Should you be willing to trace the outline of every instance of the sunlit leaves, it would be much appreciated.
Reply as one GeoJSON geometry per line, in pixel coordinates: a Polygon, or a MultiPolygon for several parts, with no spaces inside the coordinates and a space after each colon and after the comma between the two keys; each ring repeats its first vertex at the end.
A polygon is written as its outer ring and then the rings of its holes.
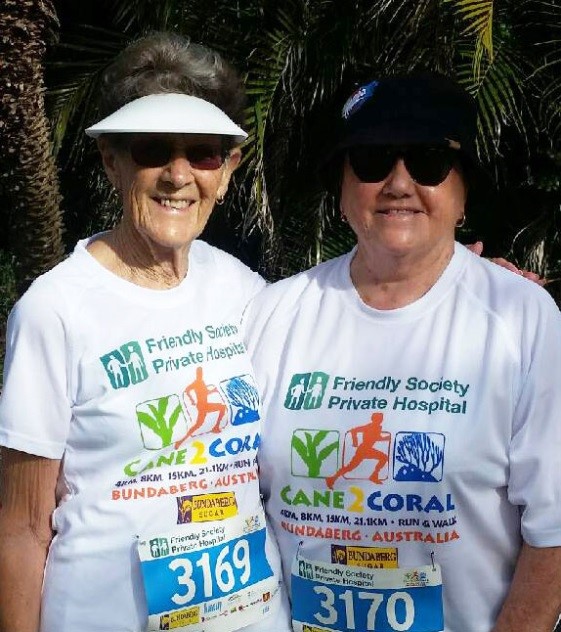
{"type": "Polygon", "coordinates": [[[491,63],[494,57],[493,32],[494,0],[445,0],[453,5],[454,9],[461,17],[465,24],[463,34],[469,36],[473,36],[476,41],[473,57],[473,72],[475,77],[479,80],[482,70],[482,65],[484,54],[486,54],[491,63]]]}
{"type": "MultiPolygon", "coordinates": [[[[91,121],[97,73],[128,40],[151,29],[171,28],[222,51],[247,77],[248,96],[247,139],[243,160],[223,211],[230,215],[245,236],[256,230],[265,236],[265,256],[275,277],[345,251],[353,241],[350,232],[339,223],[336,202],[322,191],[316,176],[316,167],[331,139],[341,105],[355,85],[373,77],[425,69],[436,70],[455,77],[475,96],[479,111],[479,146],[482,159],[507,182],[503,157],[513,144],[529,158],[542,150],[543,136],[553,147],[561,137],[561,4],[553,0],[283,0],[213,0],[162,0],[156,3],[145,0],[114,0],[107,14],[106,32],[78,28],[62,38],[64,58],[71,58],[65,82],[59,82],[52,101],[57,143],[62,140],[78,158],[82,128],[91,121]]],[[[526,180],[530,183],[532,175],[530,166],[526,180]]]]}

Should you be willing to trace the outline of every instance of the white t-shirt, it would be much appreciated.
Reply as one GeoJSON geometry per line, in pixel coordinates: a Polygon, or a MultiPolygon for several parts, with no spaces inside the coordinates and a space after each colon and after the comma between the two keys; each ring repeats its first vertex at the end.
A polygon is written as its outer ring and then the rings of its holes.
{"type": "MultiPolygon", "coordinates": [[[[330,576],[367,567],[388,570],[441,565],[445,632],[490,632],[509,587],[522,540],[535,547],[561,546],[561,315],[545,290],[476,256],[457,243],[454,256],[436,284],[420,299],[405,307],[384,312],[363,304],[349,277],[353,252],[266,288],[252,303],[247,313],[247,342],[263,399],[264,427],[259,457],[262,487],[269,516],[277,534],[287,583],[295,557],[323,563],[314,572],[330,576]]],[[[337,603],[330,588],[319,588],[324,603],[316,621],[332,621],[325,629],[345,629],[344,616],[352,596],[341,594],[337,603]]],[[[408,630],[405,606],[400,612],[394,600],[388,607],[398,626],[380,629],[408,630]]],[[[309,593],[292,591],[292,602],[311,598],[309,593]]]]}
{"type": "MultiPolygon", "coordinates": [[[[243,307],[264,285],[264,281],[235,258],[198,240],[191,245],[188,274],[179,286],[162,292],[131,284],[106,270],[88,253],[84,239],[69,258],[35,281],[13,310],[9,322],[4,386],[0,403],[0,445],[63,462],[52,525],[56,531],[45,570],[41,632],[140,632],[146,626],[147,600],[141,577],[137,539],[143,542],[154,564],[173,551],[212,551],[197,567],[193,557],[190,568],[158,569],[159,576],[175,582],[179,601],[185,606],[177,615],[164,617],[162,625],[175,629],[177,621],[220,620],[221,630],[228,629],[225,603],[233,583],[251,583],[247,556],[265,542],[274,588],[251,600],[261,602],[261,621],[247,630],[289,630],[284,614],[276,609],[280,598],[277,573],[279,563],[276,545],[264,528],[257,476],[256,454],[260,439],[260,405],[252,371],[239,330],[243,307]],[[233,540],[218,562],[212,557],[221,551],[220,542],[228,542],[223,529],[239,521],[249,534],[242,544],[233,540]],[[192,610],[188,590],[198,590],[192,610]],[[175,540],[164,535],[175,529],[175,540]]],[[[158,581],[152,584],[155,603],[160,599],[158,581]]]]}

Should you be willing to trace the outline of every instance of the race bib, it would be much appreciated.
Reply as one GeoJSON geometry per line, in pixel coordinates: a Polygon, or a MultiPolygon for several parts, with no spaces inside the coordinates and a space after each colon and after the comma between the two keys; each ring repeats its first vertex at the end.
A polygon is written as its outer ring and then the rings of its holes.
{"type": "Polygon", "coordinates": [[[219,523],[183,526],[172,531],[139,538],[138,548],[149,614],[147,632],[165,630],[183,630],[191,632],[232,632],[257,621],[269,612],[273,598],[278,590],[278,579],[274,574],[265,552],[266,531],[264,513],[248,518],[237,517],[219,523]]]}
{"type": "Polygon", "coordinates": [[[384,632],[440,632],[444,629],[441,573],[438,564],[409,569],[374,569],[317,562],[296,556],[292,569],[292,610],[293,628],[295,632],[345,632],[349,630],[384,632]]]}

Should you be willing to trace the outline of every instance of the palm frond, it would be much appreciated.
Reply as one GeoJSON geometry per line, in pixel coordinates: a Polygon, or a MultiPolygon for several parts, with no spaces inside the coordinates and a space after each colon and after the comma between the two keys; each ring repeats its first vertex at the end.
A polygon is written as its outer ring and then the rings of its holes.
{"type": "Polygon", "coordinates": [[[553,142],[561,140],[561,5],[556,2],[542,1],[533,3],[529,21],[536,32],[536,41],[532,42],[533,48],[539,53],[538,62],[535,67],[532,77],[540,87],[541,119],[553,142]],[[536,4],[540,11],[536,10],[536,4]]]}
{"type": "Polygon", "coordinates": [[[71,160],[75,160],[82,154],[86,140],[82,130],[95,119],[97,100],[95,96],[99,83],[100,74],[126,44],[126,37],[120,32],[88,25],[78,25],[75,30],[65,35],[61,40],[54,58],[49,62],[50,84],[47,94],[49,114],[53,131],[53,141],[55,154],[59,152],[64,140],[70,149],[69,153],[71,160]],[[72,56],[69,60],[69,51],[72,56]]]}
{"type": "Polygon", "coordinates": [[[531,117],[524,115],[528,113],[524,89],[529,70],[523,56],[505,42],[498,42],[495,46],[495,54],[492,60],[487,61],[478,77],[473,74],[473,58],[477,54],[473,47],[465,46],[459,49],[459,60],[457,74],[458,79],[477,100],[479,115],[479,134],[478,141],[480,152],[486,161],[491,161],[496,157],[502,134],[503,128],[508,125],[513,125],[524,139],[528,137],[529,129],[533,124],[531,117]]]}
{"type": "Polygon", "coordinates": [[[472,70],[475,80],[479,80],[482,71],[483,61],[486,54],[490,64],[493,62],[494,54],[493,29],[494,4],[493,0],[444,0],[452,5],[454,9],[461,18],[465,24],[463,34],[467,37],[474,36],[476,41],[472,58],[473,62],[472,70]]]}

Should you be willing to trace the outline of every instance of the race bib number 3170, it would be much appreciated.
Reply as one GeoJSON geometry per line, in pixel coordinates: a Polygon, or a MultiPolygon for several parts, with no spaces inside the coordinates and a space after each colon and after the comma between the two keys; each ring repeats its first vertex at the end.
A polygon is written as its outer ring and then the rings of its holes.
{"type": "Polygon", "coordinates": [[[373,569],[316,562],[300,557],[295,560],[292,571],[292,611],[293,627],[296,632],[345,632],[350,630],[384,632],[440,632],[444,629],[443,616],[441,575],[439,566],[424,566],[413,569],[373,569]]]}

